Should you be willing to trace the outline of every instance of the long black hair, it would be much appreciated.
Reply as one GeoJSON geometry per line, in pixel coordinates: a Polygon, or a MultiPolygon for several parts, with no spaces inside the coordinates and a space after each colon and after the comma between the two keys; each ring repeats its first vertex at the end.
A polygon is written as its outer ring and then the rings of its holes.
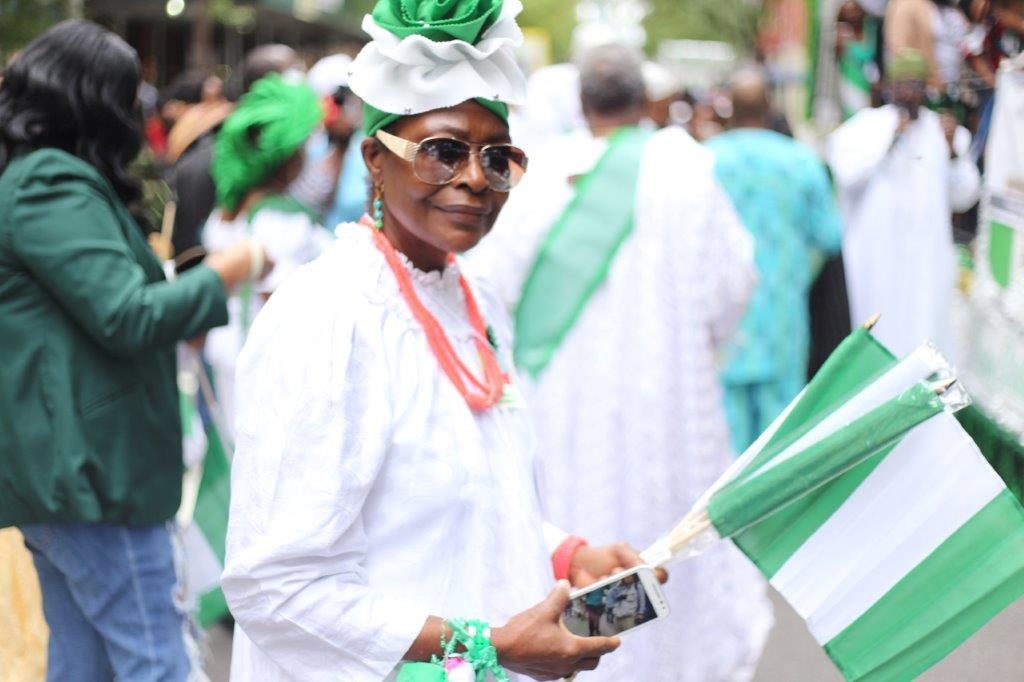
{"type": "Polygon", "coordinates": [[[142,195],[139,181],[130,175],[126,167],[138,154],[142,145],[141,126],[134,110],[140,78],[140,64],[137,53],[118,36],[91,22],[72,20],[59,23],[41,34],[21,51],[6,71],[0,89],[0,174],[16,153],[47,147],[59,148],[92,165],[107,179],[125,204],[132,204],[142,195]]]}

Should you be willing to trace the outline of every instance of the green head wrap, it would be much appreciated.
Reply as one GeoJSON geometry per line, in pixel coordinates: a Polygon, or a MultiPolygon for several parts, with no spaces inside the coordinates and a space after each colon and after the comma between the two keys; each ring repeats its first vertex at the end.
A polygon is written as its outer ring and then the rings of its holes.
{"type": "MultiPolygon", "coordinates": [[[[388,126],[404,116],[400,115],[384,112],[364,102],[363,107],[363,117],[364,129],[368,137],[374,136],[377,131],[388,126]]],[[[509,115],[509,110],[506,104],[478,98],[474,100],[492,112],[507,124],[509,115]]]]}
{"type": "MultiPolygon", "coordinates": [[[[453,41],[461,41],[475,46],[481,38],[501,17],[505,0],[379,0],[370,15],[376,26],[391,33],[399,40],[418,35],[436,43],[447,43],[453,41]]],[[[403,114],[384,111],[364,102],[364,129],[368,137],[399,119],[403,114]]],[[[479,103],[507,123],[509,111],[506,103],[484,98],[473,98],[479,103]]],[[[444,87],[443,83],[437,83],[438,87],[444,87]]]]}
{"type": "Polygon", "coordinates": [[[926,81],[930,73],[930,67],[924,56],[916,50],[908,48],[901,51],[895,55],[888,67],[887,74],[890,81],[926,81]]]}
{"type": "Polygon", "coordinates": [[[242,98],[234,112],[226,119],[216,139],[211,170],[216,189],[218,205],[227,210],[234,210],[248,191],[264,182],[289,158],[302,146],[323,118],[323,110],[313,90],[307,84],[286,82],[279,74],[272,73],[258,80],[242,98]]]}

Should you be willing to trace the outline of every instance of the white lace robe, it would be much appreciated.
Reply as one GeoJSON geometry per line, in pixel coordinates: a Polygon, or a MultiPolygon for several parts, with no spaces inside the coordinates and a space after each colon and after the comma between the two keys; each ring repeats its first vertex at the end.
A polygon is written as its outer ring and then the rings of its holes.
{"type": "MultiPolygon", "coordinates": [[[[526,411],[505,406],[474,414],[440,368],[397,288],[394,276],[362,225],[341,227],[338,242],[319,259],[292,275],[268,302],[253,325],[239,363],[237,386],[237,448],[232,466],[232,495],[223,589],[237,622],[232,667],[233,680],[365,682],[387,679],[429,616],[481,618],[497,625],[543,599],[554,582],[537,498],[532,435],[526,411]]],[[[464,363],[480,368],[455,265],[427,275],[408,266],[420,297],[441,323],[464,363]]],[[[506,362],[510,351],[510,328],[501,306],[478,287],[476,294],[485,318],[494,326],[506,362]]]]}
{"type": "MultiPolygon", "coordinates": [[[[715,361],[716,349],[739,321],[753,286],[752,244],[727,198],[714,180],[712,155],[679,129],[658,132],[647,144],[640,172],[634,230],[615,257],[609,273],[537,382],[523,381],[537,433],[538,454],[543,470],[543,496],[551,522],[585,536],[594,544],[626,540],[641,550],[670,528],[732,460],[715,361]]],[[[731,545],[723,543],[707,554],[674,566],[664,591],[673,611],[667,622],[623,638],[623,647],[582,680],[689,682],[744,679],[753,671],[772,619],[762,577],[731,545]]],[[[469,266],[497,288],[507,306],[514,308],[543,238],[574,193],[567,178],[589,171],[606,147],[606,142],[576,135],[533,161],[521,186],[514,190],[495,228],[471,254],[469,266]]]]}

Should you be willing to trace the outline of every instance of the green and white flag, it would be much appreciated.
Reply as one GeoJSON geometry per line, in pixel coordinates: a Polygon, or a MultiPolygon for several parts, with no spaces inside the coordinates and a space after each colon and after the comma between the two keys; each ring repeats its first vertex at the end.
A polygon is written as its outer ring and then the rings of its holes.
{"type": "MultiPolygon", "coordinates": [[[[203,371],[194,354],[190,353],[194,371],[182,373],[179,379],[184,442],[183,447],[186,471],[183,483],[182,503],[177,516],[184,556],[185,584],[189,603],[197,603],[197,619],[201,626],[208,627],[229,613],[219,582],[223,567],[230,496],[230,468],[224,445],[215,422],[205,427],[198,410],[199,387],[206,379],[198,373],[203,371]]],[[[208,405],[217,406],[208,399],[208,405]]]]}
{"type": "Polygon", "coordinates": [[[648,563],[662,563],[672,556],[691,554],[720,537],[728,537],[749,557],[806,622],[814,636],[848,680],[909,680],[938,662],[1005,607],[1024,594],[1024,511],[950,412],[967,402],[957,387],[949,389],[951,370],[938,353],[925,346],[899,363],[863,329],[846,340],[796,400],[698,503],[677,529],[643,553],[648,563]]]}

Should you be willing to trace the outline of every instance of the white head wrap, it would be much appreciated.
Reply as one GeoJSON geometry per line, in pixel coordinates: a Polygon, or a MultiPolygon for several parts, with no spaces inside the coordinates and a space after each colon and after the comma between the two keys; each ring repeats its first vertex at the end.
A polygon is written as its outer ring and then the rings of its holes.
{"type": "Polygon", "coordinates": [[[343,54],[335,54],[323,58],[316,62],[306,75],[307,82],[320,97],[332,95],[341,87],[348,85],[348,75],[353,60],[347,55],[343,54]]]}
{"type": "Polygon", "coordinates": [[[515,48],[522,44],[523,35],[515,20],[523,7],[520,0],[505,0],[499,17],[474,45],[461,40],[435,42],[421,35],[410,35],[402,39],[377,24],[369,14],[364,18],[362,27],[373,39],[362,50],[353,62],[349,78],[350,89],[370,105],[384,112],[409,115],[455,106],[465,101],[480,98],[510,104],[521,104],[525,98],[526,84],[525,77],[516,60],[515,48]]]}

